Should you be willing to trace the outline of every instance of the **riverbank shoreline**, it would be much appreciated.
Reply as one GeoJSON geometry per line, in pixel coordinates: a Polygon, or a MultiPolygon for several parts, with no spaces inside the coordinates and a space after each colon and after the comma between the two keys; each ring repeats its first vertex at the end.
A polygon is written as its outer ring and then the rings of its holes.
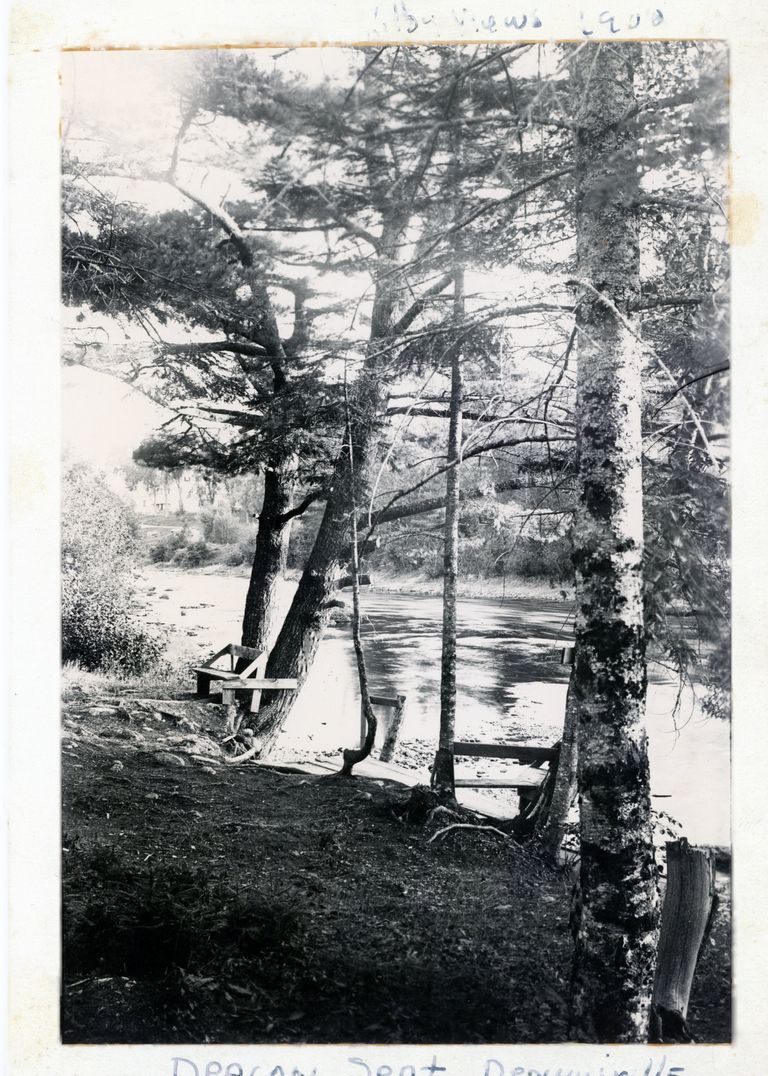
{"type": "MultiPolygon", "coordinates": [[[[467,577],[458,582],[458,596],[463,599],[534,600],[549,602],[569,602],[575,600],[572,588],[556,586],[543,578],[495,577],[491,578],[467,577]]],[[[443,592],[443,581],[441,577],[427,578],[417,573],[403,575],[373,571],[371,585],[365,589],[373,593],[389,593],[407,596],[441,597],[443,592]]],[[[247,579],[250,575],[250,567],[246,565],[229,566],[215,563],[195,568],[183,567],[171,564],[149,563],[146,568],[166,572],[170,575],[219,575],[227,577],[247,579]]],[[[294,589],[301,575],[300,571],[294,569],[286,572],[284,583],[294,589]]]]}
{"type": "MultiPolygon", "coordinates": [[[[558,739],[562,729],[567,672],[559,663],[559,650],[572,636],[572,607],[550,595],[547,601],[533,599],[461,598],[459,656],[465,673],[459,686],[457,739],[492,743],[510,740],[549,745],[558,739]]],[[[701,714],[697,692],[688,687],[681,694],[676,680],[662,666],[650,665],[646,722],[651,740],[653,791],[663,797],[656,802],[682,823],[684,834],[693,842],[729,846],[729,729],[701,714]]],[[[364,635],[371,682],[380,692],[406,694],[408,703],[395,762],[412,768],[432,760],[439,709],[439,683],[441,596],[367,588],[363,591],[364,635]]],[[[192,683],[190,670],[240,635],[247,579],[242,573],[158,568],[147,568],[137,595],[147,629],[169,632],[168,661],[192,683]]],[[[281,736],[280,752],[339,753],[359,740],[359,691],[348,625],[336,624],[328,628],[317,660],[281,736]]],[[[290,604],[296,581],[286,581],[278,592],[278,622],[290,604]]],[[[491,777],[490,771],[465,775],[491,777]]],[[[381,714],[382,736],[387,715],[381,714]]]]}

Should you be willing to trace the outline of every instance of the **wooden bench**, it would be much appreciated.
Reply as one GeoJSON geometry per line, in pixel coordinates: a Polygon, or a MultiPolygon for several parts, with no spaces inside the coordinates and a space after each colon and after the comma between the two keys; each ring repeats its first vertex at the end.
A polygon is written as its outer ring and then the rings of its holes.
{"type": "Polygon", "coordinates": [[[228,644],[199,667],[194,669],[197,680],[197,696],[209,697],[213,694],[221,694],[221,701],[227,710],[226,725],[231,733],[236,727],[236,701],[239,695],[247,697],[251,714],[258,712],[262,690],[296,690],[299,685],[298,680],[293,678],[269,678],[265,676],[268,654],[238,644],[228,644]],[[227,656],[230,660],[228,669],[217,667],[214,663],[227,656]],[[240,671],[236,671],[236,664],[243,659],[246,663],[240,671]]]}
{"type": "Polygon", "coordinates": [[[246,679],[251,674],[263,675],[266,668],[267,654],[256,649],[235,644],[229,644],[195,669],[197,684],[196,692],[199,697],[209,697],[213,683],[224,680],[246,679]],[[230,669],[215,668],[215,662],[226,656],[230,657],[230,669]],[[241,659],[247,660],[247,665],[239,671],[235,671],[237,662],[241,659]]]}
{"type": "Polygon", "coordinates": [[[552,747],[535,746],[524,744],[492,744],[465,742],[455,742],[453,748],[454,756],[494,758],[508,759],[524,764],[513,777],[470,778],[454,778],[454,788],[508,788],[517,792],[520,802],[521,811],[537,797],[549,771],[539,768],[545,763],[551,764],[557,760],[559,753],[559,745],[552,747]]]}
{"type": "MultiPolygon", "coordinates": [[[[511,788],[518,792],[522,808],[526,802],[534,799],[559,756],[559,743],[552,747],[536,746],[516,743],[492,744],[456,741],[453,745],[453,756],[509,759],[525,765],[514,778],[458,778],[453,781],[456,788],[511,788]],[[545,763],[549,764],[547,770],[540,769],[545,763]]],[[[573,665],[575,649],[572,641],[566,641],[566,645],[560,649],[560,664],[573,665]]]]}
{"type": "Polygon", "coordinates": [[[250,693],[249,711],[254,714],[259,710],[262,690],[294,690],[298,688],[299,684],[298,680],[293,678],[273,678],[259,677],[245,679],[238,677],[214,681],[210,686],[210,690],[214,693],[222,693],[222,703],[226,709],[226,729],[230,733],[236,730],[239,726],[237,719],[236,700],[238,693],[250,693]]]}

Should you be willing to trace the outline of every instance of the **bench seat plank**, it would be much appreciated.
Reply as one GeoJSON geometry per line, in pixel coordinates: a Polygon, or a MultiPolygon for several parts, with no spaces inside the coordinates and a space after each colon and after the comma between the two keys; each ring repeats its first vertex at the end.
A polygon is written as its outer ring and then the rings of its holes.
{"type": "Polygon", "coordinates": [[[454,784],[456,788],[500,788],[523,789],[535,789],[540,787],[546,771],[530,770],[528,774],[519,773],[515,778],[456,778],[454,784]]]}
{"type": "Polygon", "coordinates": [[[280,690],[289,690],[298,688],[299,684],[298,679],[292,678],[258,678],[242,679],[237,676],[233,678],[227,677],[225,682],[213,682],[209,688],[214,693],[225,691],[280,690]]]}
{"type": "Polygon", "coordinates": [[[195,673],[215,679],[240,679],[243,674],[232,671],[203,666],[192,669],[195,673]]]}
{"type": "Polygon", "coordinates": [[[453,752],[455,756],[469,756],[489,758],[508,758],[520,761],[533,763],[552,762],[557,758],[559,753],[557,748],[517,744],[493,744],[462,742],[456,741],[454,745],[453,752]]]}

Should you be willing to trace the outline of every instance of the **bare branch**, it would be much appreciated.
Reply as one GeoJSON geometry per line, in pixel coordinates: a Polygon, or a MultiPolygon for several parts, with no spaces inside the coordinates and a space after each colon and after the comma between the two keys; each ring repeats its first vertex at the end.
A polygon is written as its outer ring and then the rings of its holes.
{"type": "Polygon", "coordinates": [[[327,496],[327,491],[323,489],[319,489],[310,492],[295,506],[278,517],[280,523],[284,524],[296,517],[304,513],[311,505],[319,500],[324,500],[327,496]]]}

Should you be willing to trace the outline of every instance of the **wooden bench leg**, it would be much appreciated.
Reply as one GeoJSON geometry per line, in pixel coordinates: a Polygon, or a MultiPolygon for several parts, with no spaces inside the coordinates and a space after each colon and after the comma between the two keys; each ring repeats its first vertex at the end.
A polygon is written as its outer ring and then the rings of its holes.
{"type": "MultiPolygon", "coordinates": [[[[268,657],[266,651],[260,658],[255,667],[252,673],[254,678],[265,678],[266,674],[266,668],[268,657]]],[[[251,694],[249,712],[253,714],[258,713],[260,705],[262,692],[256,688],[251,694]]]]}
{"type": "Polygon", "coordinates": [[[224,688],[222,692],[222,702],[225,708],[225,731],[227,735],[235,732],[236,714],[235,690],[224,688]]]}

